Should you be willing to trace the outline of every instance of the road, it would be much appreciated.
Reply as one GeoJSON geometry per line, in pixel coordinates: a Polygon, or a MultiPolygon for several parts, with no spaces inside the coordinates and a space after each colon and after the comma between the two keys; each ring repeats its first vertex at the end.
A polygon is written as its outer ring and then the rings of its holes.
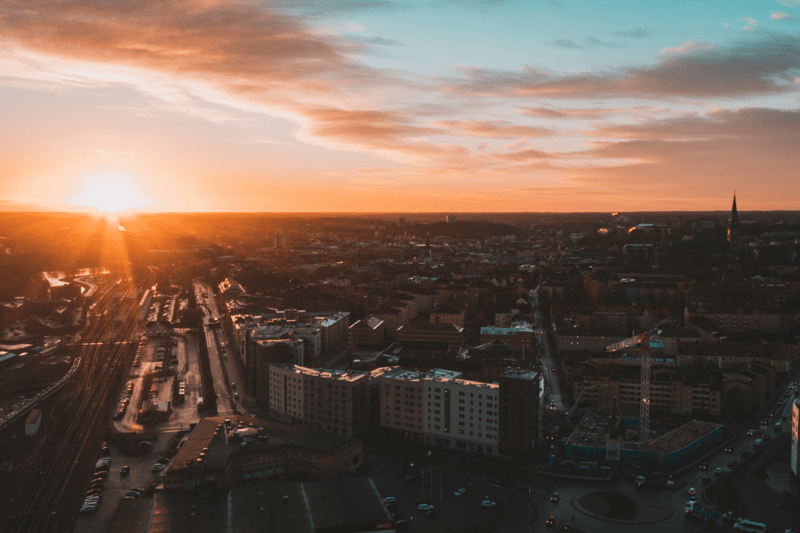
{"type": "Polygon", "coordinates": [[[206,314],[203,325],[203,332],[206,338],[210,365],[213,378],[215,391],[218,395],[217,410],[220,415],[237,414],[248,414],[242,402],[251,398],[248,394],[244,374],[235,357],[229,357],[227,347],[230,343],[219,323],[222,318],[219,312],[213,288],[203,283],[195,282],[194,288],[198,306],[203,309],[206,314]],[[222,345],[226,347],[225,354],[221,351],[222,345]],[[237,393],[240,399],[234,398],[237,393]]]}
{"type": "Polygon", "coordinates": [[[557,355],[552,353],[551,345],[547,341],[547,335],[539,308],[538,294],[539,286],[535,289],[530,291],[531,311],[532,319],[535,325],[535,332],[538,344],[545,386],[545,390],[549,395],[552,404],[545,406],[553,412],[562,412],[567,410],[568,408],[565,404],[557,372],[552,369],[558,369],[557,355]]]}

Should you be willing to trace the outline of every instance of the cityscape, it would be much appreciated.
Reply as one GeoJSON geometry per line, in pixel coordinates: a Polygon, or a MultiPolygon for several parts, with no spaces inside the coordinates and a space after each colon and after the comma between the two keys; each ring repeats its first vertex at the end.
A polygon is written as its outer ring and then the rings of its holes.
{"type": "Polygon", "coordinates": [[[800,0],[647,3],[574,0],[0,0],[0,533],[693,533],[712,532],[800,533],[800,0]]]}
{"type": "Polygon", "coordinates": [[[734,197],[728,213],[457,214],[355,215],[129,215],[108,219],[78,214],[4,214],[0,358],[2,475],[0,511],[4,531],[466,531],[671,531],[734,530],[752,522],[773,531],[790,531],[798,522],[798,432],[800,421],[800,312],[798,240],[800,213],[739,212],[746,199],[734,197]],[[87,266],[69,271],[43,269],[76,261],[87,266]],[[70,238],[54,239],[54,225],[70,238]]]}

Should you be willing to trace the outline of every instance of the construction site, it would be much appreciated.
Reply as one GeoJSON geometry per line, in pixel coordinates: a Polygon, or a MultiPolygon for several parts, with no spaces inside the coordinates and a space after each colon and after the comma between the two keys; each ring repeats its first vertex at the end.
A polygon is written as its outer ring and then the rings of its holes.
{"type": "MultiPolygon", "coordinates": [[[[655,424],[651,430],[650,407],[650,351],[651,341],[649,332],[640,337],[641,357],[641,375],[639,405],[639,413],[629,412],[618,413],[619,397],[610,398],[611,412],[586,411],[577,423],[573,423],[573,430],[560,441],[558,448],[551,451],[549,464],[554,465],[556,451],[563,453],[562,465],[581,465],[605,463],[646,466],[657,468],[675,469],[689,464],[719,444],[723,438],[723,425],[715,423],[691,420],[676,427],[668,424],[655,424]]],[[[566,417],[566,421],[570,420],[580,402],[580,396],[566,417]]]]}

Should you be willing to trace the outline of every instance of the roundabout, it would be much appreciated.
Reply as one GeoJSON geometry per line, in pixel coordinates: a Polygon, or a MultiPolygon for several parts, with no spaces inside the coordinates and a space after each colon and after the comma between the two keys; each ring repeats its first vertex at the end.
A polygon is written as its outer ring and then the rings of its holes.
{"type": "Polygon", "coordinates": [[[651,498],[639,498],[635,501],[621,492],[610,490],[604,491],[593,491],[574,497],[574,504],[579,510],[590,516],[603,520],[622,523],[635,523],[639,524],[659,522],[668,518],[672,515],[672,508],[657,499],[651,498]]]}

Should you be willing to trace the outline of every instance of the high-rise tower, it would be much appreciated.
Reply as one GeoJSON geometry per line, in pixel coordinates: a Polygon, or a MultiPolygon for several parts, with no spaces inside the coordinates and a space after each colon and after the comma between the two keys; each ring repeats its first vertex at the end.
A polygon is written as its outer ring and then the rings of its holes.
{"type": "Polygon", "coordinates": [[[739,221],[735,193],[734,195],[731,216],[728,222],[728,226],[727,241],[733,246],[738,246],[740,235],[740,223],[739,221]]]}

